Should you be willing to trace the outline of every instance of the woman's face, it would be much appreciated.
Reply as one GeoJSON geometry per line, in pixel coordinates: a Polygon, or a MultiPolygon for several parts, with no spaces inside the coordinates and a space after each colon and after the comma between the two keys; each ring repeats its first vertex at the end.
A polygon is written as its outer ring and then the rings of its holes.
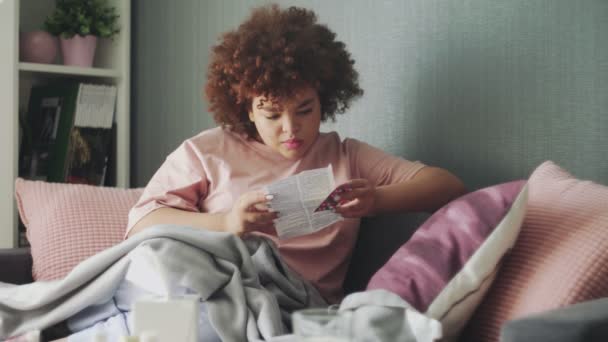
{"type": "Polygon", "coordinates": [[[250,120],[254,123],[261,141],[268,146],[288,159],[293,160],[299,159],[305,154],[315,141],[319,134],[321,118],[320,102],[316,90],[311,87],[304,87],[295,93],[293,98],[275,103],[269,99],[261,96],[254,97],[252,101],[252,108],[249,113],[250,120]]]}

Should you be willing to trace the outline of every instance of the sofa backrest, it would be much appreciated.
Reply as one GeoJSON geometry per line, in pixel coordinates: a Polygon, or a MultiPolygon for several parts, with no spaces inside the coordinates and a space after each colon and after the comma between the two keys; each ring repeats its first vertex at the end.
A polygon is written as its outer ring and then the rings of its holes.
{"type": "Polygon", "coordinates": [[[25,284],[33,281],[32,274],[32,258],[29,248],[20,248],[16,249],[0,249],[0,282],[4,282],[14,284],[25,284]]]}
{"type": "Polygon", "coordinates": [[[366,218],[362,220],[359,235],[344,284],[344,289],[347,294],[365,289],[367,283],[371,277],[390,257],[403,243],[407,241],[417,228],[430,214],[420,213],[418,214],[409,214],[385,215],[372,218],[366,218]]]}

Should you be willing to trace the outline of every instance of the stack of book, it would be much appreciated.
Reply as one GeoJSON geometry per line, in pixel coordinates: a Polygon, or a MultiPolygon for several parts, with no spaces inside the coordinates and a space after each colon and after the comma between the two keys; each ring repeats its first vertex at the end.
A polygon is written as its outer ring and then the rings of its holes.
{"type": "Polygon", "coordinates": [[[58,84],[34,86],[31,91],[27,114],[21,121],[23,134],[19,175],[25,178],[53,182],[80,183],[95,185],[104,185],[111,151],[117,90],[115,86],[107,85],[71,82],[58,84]]]}

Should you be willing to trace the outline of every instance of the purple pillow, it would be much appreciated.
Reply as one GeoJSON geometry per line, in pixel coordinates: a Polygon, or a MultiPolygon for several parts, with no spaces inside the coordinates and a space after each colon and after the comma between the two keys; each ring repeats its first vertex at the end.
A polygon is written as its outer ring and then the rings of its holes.
{"type": "MultiPolygon", "coordinates": [[[[397,294],[420,312],[425,313],[433,302],[453,278],[458,274],[473,255],[484,243],[506,216],[525,184],[523,180],[496,185],[467,194],[447,204],[428,219],[370,280],[367,289],[385,289],[397,294]]],[[[511,236],[517,236],[521,224],[518,220],[525,210],[525,198],[524,203],[512,224],[502,224],[509,229],[517,229],[511,236]]],[[[459,298],[454,298],[454,293],[467,297],[469,290],[463,288],[452,291],[447,308],[457,304],[459,298]]],[[[514,241],[511,242],[496,259],[496,264],[490,267],[495,268],[505,251],[509,249],[514,241]]],[[[478,288],[488,275],[479,275],[478,288]]],[[[472,265],[468,275],[475,272],[476,265],[472,265]]],[[[505,243],[509,243],[506,239],[501,238],[505,243]]]]}

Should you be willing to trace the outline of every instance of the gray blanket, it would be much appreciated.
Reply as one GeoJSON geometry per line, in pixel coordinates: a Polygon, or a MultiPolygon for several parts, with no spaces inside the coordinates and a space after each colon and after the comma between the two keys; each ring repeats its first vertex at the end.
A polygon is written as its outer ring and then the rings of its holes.
{"type": "Polygon", "coordinates": [[[168,277],[182,286],[195,290],[202,300],[206,301],[210,320],[223,341],[268,340],[272,337],[286,333],[286,322],[291,311],[307,307],[326,306],[324,300],[310,284],[302,280],[283,263],[272,243],[264,239],[254,237],[244,240],[230,234],[204,231],[186,227],[168,226],[156,226],[143,232],[82,262],[62,280],[48,282],[37,282],[20,286],[0,283],[0,339],[37,329],[43,329],[67,319],[85,308],[107,302],[129,270],[135,264],[130,256],[143,249],[154,259],[153,263],[161,278],[168,277]]]}

